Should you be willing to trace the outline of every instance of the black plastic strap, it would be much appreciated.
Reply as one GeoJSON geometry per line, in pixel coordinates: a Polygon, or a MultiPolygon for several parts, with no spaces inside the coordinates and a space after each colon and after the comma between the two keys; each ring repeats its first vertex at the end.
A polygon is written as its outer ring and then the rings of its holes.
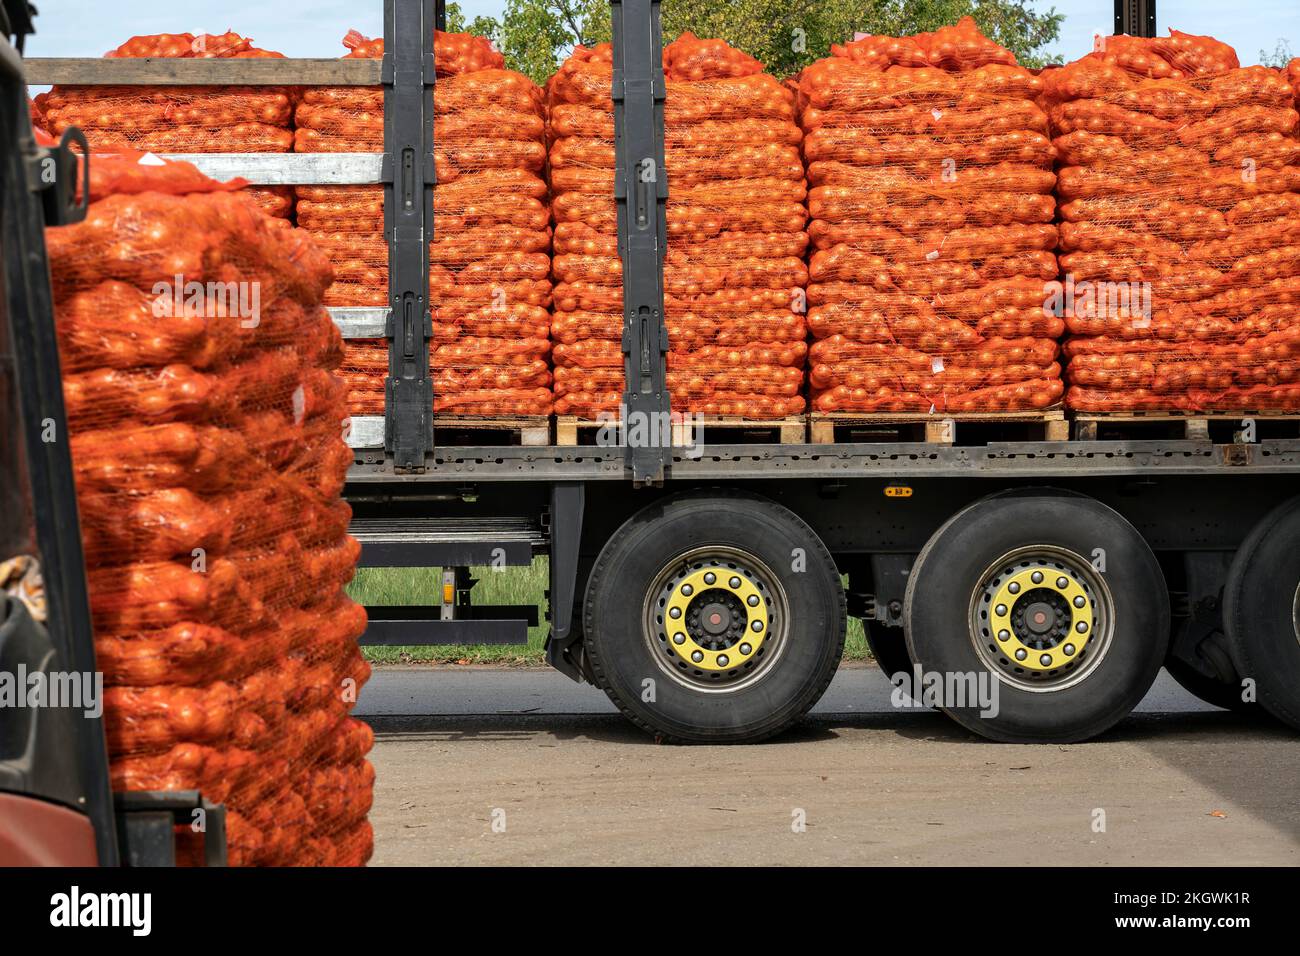
{"type": "Polygon", "coordinates": [[[664,106],[666,91],[662,60],[662,38],[659,0],[611,0],[613,35],[613,97],[615,113],[617,167],[614,190],[618,206],[619,253],[623,263],[625,390],[623,401],[628,466],[634,485],[663,484],[671,457],[668,421],[671,403],[664,376],[669,342],[665,323],[663,265],[666,252],[668,181],[664,166],[664,106]]]}
{"type": "Polygon", "coordinates": [[[389,248],[389,373],[386,383],[385,445],[395,468],[406,473],[424,471],[427,454],[433,450],[433,389],[429,369],[429,348],[432,332],[429,296],[429,244],[433,235],[433,89],[435,78],[433,47],[437,0],[385,0],[384,109],[385,139],[384,184],[385,233],[389,248]]]}

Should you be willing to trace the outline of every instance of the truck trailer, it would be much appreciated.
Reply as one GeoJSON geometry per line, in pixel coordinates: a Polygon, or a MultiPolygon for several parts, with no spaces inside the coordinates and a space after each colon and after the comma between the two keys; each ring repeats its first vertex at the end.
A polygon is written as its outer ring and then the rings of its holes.
{"type": "MultiPolygon", "coordinates": [[[[470,569],[520,567],[549,558],[547,662],[570,678],[599,686],[632,722],[667,742],[750,742],[769,738],[799,720],[826,690],[841,659],[849,616],[860,619],[877,662],[897,682],[994,680],[1000,705],[946,697],[941,708],[973,732],[998,741],[1064,743],[1092,738],[1120,722],[1143,698],[1163,666],[1194,695],[1221,707],[1261,709],[1300,729],[1300,416],[1277,414],[1075,414],[1056,409],[1027,413],[817,414],[763,421],[681,415],[667,386],[663,273],[673,169],[664,163],[664,80],[659,0],[612,0],[620,258],[623,262],[625,389],[618,421],[472,421],[433,413],[428,237],[434,234],[433,28],[445,22],[442,2],[386,0],[383,60],[26,60],[29,84],[383,86],[386,111],[383,154],[176,154],[216,178],[242,177],[257,185],[383,185],[390,282],[387,307],[331,309],[344,337],[388,339],[389,360],[384,417],[353,418],[349,439],[355,458],[346,489],[364,567],[429,569],[427,603],[412,607],[369,607],[368,646],[524,644],[539,607],[476,605],[470,569]]],[[[1116,2],[1116,33],[1154,36],[1154,4],[1116,2]]]]}

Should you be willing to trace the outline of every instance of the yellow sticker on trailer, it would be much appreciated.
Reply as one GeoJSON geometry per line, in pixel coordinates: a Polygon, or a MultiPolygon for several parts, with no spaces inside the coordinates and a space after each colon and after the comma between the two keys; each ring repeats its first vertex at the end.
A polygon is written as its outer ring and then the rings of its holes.
{"type": "Polygon", "coordinates": [[[885,488],[885,496],[893,498],[909,498],[913,496],[914,492],[912,486],[900,485],[890,485],[885,488]]]}

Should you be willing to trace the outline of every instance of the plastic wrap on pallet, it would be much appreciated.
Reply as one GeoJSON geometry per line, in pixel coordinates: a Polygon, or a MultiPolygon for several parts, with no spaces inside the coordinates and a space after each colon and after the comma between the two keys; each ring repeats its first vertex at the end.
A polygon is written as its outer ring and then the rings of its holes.
{"type": "MultiPolygon", "coordinates": [[[[718,40],[702,40],[687,33],[666,48],[665,162],[670,183],[664,315],[670,342],[667,383],[676,411],[772,419],[802,412],[806,355],[803,292],[807,279],[806,187],[792,93],[747,55],[718,40]]],[[[556,282],[553,323],[556,412],[588,418],[618,410],[624,390],[622,265],[618,254],[611,46],[576,50],[548,85],[551,184],[556,224],[553,274],[556,282]]]]}
{"type": "MultiPolygon", "coordinates": [[[[332,277],[328,260],[303,231],[280,227],[246,201],[235,184],[215,183],[184,162],[160,164],[149,154],[97,155],[86,221],[47,231],[67,412],[98,664],[105,677],[105,724],[114,790],[196,789],[228,807],[229,859],[236,865],[362,864],[373,845],[366,817],[371,800],[370,731],[348,714],[370,670],[357,648],[367,615],[344,594],[361,550],[347,532],[351,511],[340,495],[352,455],[343,439],[346,391],[336,372],[343,344],[321,301],[332,277]]],[[[181,839],[182,860],[198,852],[181,839]]]]}
{"type": "MultiPolygon", "coordinates": [[[[249,152],[290,152],[293,144],[292,119],[296,90],[291,88],[255,87],[122,87],[62,85],[37,96],[35,105],[43,119],[41,125],[57,136],[70,126],[82,128],[93,151],[128,149],[172,153],[249,152]]],[[[282,58],[283,54],[254,47],[251,40],[231,32],[222,35],[166,34],[135,37],[104,55],[108,58],[282,58]]],[[[290,186],[251,187],[244,194],[269,215],[286,222],[293,217],[293,192],[290,186]]]]}
{"type": "Polygon", "coordinates": [[[1261,67],[1239,68],[1235,53],[1223,42],[1176,32],[1166,38],[1109,37],[1090,55],[1044,75],[1054,141],[1060,157],[1059,188],[1064,311],[1070,334],[1064,348],[1069,406],[1082,411],[1166,410],[1187,412],[1300,411],[1300,161],[1295,94],[1284,72],[1261,67]]]}
{"type": "MultiPolygon", "coordinates": [[[[487,416],[547,415],[551,412],[550,378],[537,376],[550,355],[550,215],[542,172],[546,157],[542,91],[525,76],[504,69],[504,59],[483,37],[436,32],[434,240],[431,245],[430,298],[434,328],[435,412],[487,416]]],[[[299,187],[298,223],[313,233],[335,262],[336,282],[325,301],[337,306],[382,306],[388,302],[388,248],[383,233],[383,189],[364,187],[299,187]]],[[[378,89],[314,88],[305,90],[296,114],[297,152],[378,151],[383,149],[383,94],[378,89]]],[[[382,415],[388,362],[384,342],[348,342],[345,372],[350,386],[350,404],[355,414],[382,415]]],[[[383,40],[368,40],[353,30],[344,40],[350,58],[382,56],[383,40]]]]}
{"type": "Polygon", "coordinates": [[[870,36],[832,48],[833,55],[808,67],[798,79],[800,116],[810,185],[811,238],[808,327],[816,340],[809,355],[813,409],[825,412],[988,412],[1047,408],[1059,402],[1063,392],[1058,342],[1065,324],[1045,307],[1050,285],[1057,277],[1053,157],[1046,113],[1038,102],[1042,81],[964,18],[958,25],[911,37],[870,36]]]}

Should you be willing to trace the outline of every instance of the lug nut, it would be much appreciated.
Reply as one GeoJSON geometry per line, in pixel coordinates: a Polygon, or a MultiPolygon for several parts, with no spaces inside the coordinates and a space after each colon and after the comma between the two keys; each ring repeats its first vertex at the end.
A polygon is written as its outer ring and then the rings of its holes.
{"type": "Polygon", "coordinates": [[[752,607],[758,606],[760,599],[758,595],[750,595],[747,600],[747,604],[752,607]]]}
{"type": "Polygon", "coordinates": [[[1088,626],[1087,622],[1081,621],[1076,624],[1075,629],[1078,633],[1082,634],[1088,632],[1088,626]]]}
{"type": "Polygon", "coordinates": [[[704,656],[702,652],[697,650],[692,653],[691,658],[693,662],[699,663],[703,661],[704,656]]]}
{"type": "Polygon", "coordinates": [[[1079,595],[1074,598],[1073,603],[1074,607],[1079,608],[1083,608],[1087,602],[1085,596],[1079,595]]]}
{"type": "Polygon", "coordinates": [[[1048,654],[1043,654],[1040,658],[1040,664],[1045,667],[1049,666],[1052,662],[1052,657],[1048,654]]]}
{"type": "Polygon", "coordinates": [[[1020,584],[1016,582],[1013,582],[1008,585],[1008,589],[1010,593],[1014,594],[1018,594],[1020,592],[1021,588],[1020,584]]]}
{"type": "Polygon", "coordinates": [[[1063,650],[1066,656],[1072,656],[1075,654],[1076,650],[1075,646],[1072,644],[1065,644],[1063,650]]]}
{"type": "Polygon", "coordinates": [[[751,623],[751,629],[756,632],[761,632],[763,629],[763,625],[762,621],[756,620],[751,623]]]}
{"type": "Polygon", "coordinates": [[[1016,651],[1015,654],[1016,659],[1020,661],[1024,661],[1027,657],[1027,651],[1022,648],[1016,651]]]}
{"type": "Polygon", "coordinates": [[[998,632],[998,639],[1002,641],[1010,640],[1011,634],[1007,629],[1003,629],[998,632]]]}
{"type": "Polygon", "coordinates": [[[670,617],[674,619],[678,619],[681,617],[682,613],[681,609],[678,607],[672,607],[669,612],[670,617]]]}
{"type": "Polygon", "coordinates": [[[675,644],[680,645],[684,644],[686,640],[686,635],[682,633],[678,633],[674,635],[673,640],[675,644]]]}
{"type": "Polygon", "coordinates": [[[723,667],[727,666],[729,662],[729,658],[725,655],[719,655],[717,662],[719,666],[723,667]]]}
{"type": "Polygon", "coordinates": [[[711,572],[707,572],[704,576],[703,581],[708,585],[713,585],[716,581],[716,575],[711,572]]]}
{"type": "Polygon", "coordinates": [[[995,614],[999,616],[1005,616],[1007,613],[1007,606],[1004,604],[1000,604],[995,607],[995,614]]]}
{"type": "Polygon", "coordinates": [[[740,588],[742,582],[739,577],[733,576],[729,581],[729,585],[733,590],[740,588]]]}
{"type": "Polygon", "coordinates": [[[1069,583],[1069,579],[1063,576],[1058,578],[1056,584],[1058,588],[1063,590],[1068,587],[1069,583]]]}
{"type": "Polygon", "coordinates": [[[693,588],[690,584],[686,584],[681,586],[681,593],[685,596],[690,596],[693,592],[693,588]]]}
{"type": "Polygon", "coordinates": [[[1041,584],[1044,579],[1044,574],[1040,571],[1036,571],[1031,574],[1031,581],[1036,584],[1041,584]]]}
{"type": "Polygon", "coordinates": [[[749,655],[752,651],[752,646],[748,643],[742,643],[739,647],[740,653],[745,656],[749,655]]]}

